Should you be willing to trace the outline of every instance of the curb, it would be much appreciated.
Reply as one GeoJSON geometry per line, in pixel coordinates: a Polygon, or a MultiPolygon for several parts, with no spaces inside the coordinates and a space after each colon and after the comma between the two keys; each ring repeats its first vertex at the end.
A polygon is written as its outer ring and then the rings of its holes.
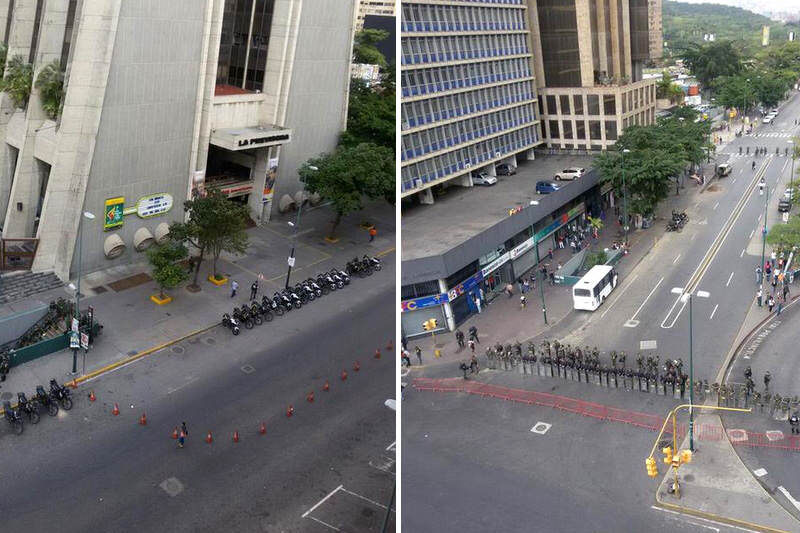
{"type": "Polygon", "coordinates": [[[769,533],[789,533],[787,531],[745,521],[717,515],[685,507],[675,504],[660,501],[657,490],[655,501],[655,506],[664,509],[713,521],[738,527],[742,527],[754,530],[769,533]]]}

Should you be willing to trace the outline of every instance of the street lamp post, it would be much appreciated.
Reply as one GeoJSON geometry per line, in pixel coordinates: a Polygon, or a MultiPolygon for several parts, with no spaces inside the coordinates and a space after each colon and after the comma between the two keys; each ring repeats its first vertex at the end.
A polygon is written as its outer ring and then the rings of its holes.
{"type": "MultiPolygon", "coordinates": [[[[684,288],[678,287],[672,289],[672,293],[680,294],[682,302],[688,300],[689,310],[689,373],[690,399],[689,418],[690,451],[695,452],[693,434],[694,419],[693,412],[694,399],[693,360],[693,326],[692,303],[692,292],[684,293],[684,288]]],[[[698,291],[694,294],[698,297],[705,298],[710,297],[710,293],[706,291],[698,291]]]]}
{"type": "Polygon", "coordinates": [[[743,103],[742,122],[743,126],[742,127],[742,132],[744,132],[744,128],[746,113],[746,102],[747,90],[749,82],[750,82],[749,77],[747,80],[746,78],[743,94],[743,103]]]}
{"type": "Polygon", "coordinates": [[[791,145],[792,152],[792,159],[790,179],[790,187],[791,195],[790,200],[793,200],[793,184],[794,166],[796,155],[795,150],[794,143],[792,139],[786,141],[791,145]]]}
{"type": "MultiPolygon", "coordinates": [[[[79,220],[79,227],[78,238],[79,250],[77,280],[77,284],[75,294],[75,316],[77,317],[79,325],[79,335],[80,333],[80,298],[81,294],[80,290],[81,284],[82,260],[83,223],[83,219],[91,220],[95,219],[95,215],[85,210],[79,220]]],[[[77,373],[77,349],[73,349],[73,360],[72,373],[73,375],[77,373]]]]}
{"type": "Polygon", "coordinates": [[[627,190],[625,178],[625,158],[624,154],[630,153],[630,149],[623,149],[622,162],[622,170],[623,192],[623,224],[625,235],[625,247],[627,250],[628,244],[628,231],[629,225],[628,225],[627,202],[627,190]]]}
{"type": "MultiPolygon", "coordinates": [[[[768,184],[767,184],[765,179],[765,186],[766,192],[765,196],[764,213],[764,224],[762,230],[762,245],[761,262],[759,268],[763,269],[765,264],[765,251],[766,239],[768,228],[767,222],[768,212],[769,190],[768,184]]],[[[761,280],[759,281],[763,281],[764,273],[762,269],[761,280]]]]}
{"type": "MultiPolygon", "coordinates": [[[[287,260],[288,266],[287,275],[285,285],[285,289],[289,289],[291,271],[295,263],[295,252],[300,220],[301,216],[302,206],[305,200],[301,198],[301,201],[297,208],[297,215],[294,223],[289,220],[288,225],[294,228],[291,251],[287,260]]],[[[315,171],[320,170],[315,166],[308,166],[309,169],[315,171]]],[[[305,185],[303,189],[305,191],[305,185]]]]}
{"type": "MultiPolygon", "coordinates": [[[[548,325],[546,306],[543,289],[545,281],[545,277],[543,274],[539,285],[543,316],[545,325],[548,325]]],[[[535,250],[537,274],[537,279],[539,274],[538,266],[541,260],[539,254],[538,243],[535,234],[533,238],[533,243],[535,250]]],[[[532,206],[540,205],[538,201],[534,200],[530,202],[531,207],[532,206]]]]}

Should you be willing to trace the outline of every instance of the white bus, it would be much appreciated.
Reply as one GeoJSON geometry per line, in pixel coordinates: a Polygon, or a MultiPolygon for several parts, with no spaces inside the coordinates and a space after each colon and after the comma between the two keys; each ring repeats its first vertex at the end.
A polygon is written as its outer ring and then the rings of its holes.
{"type": "Polygon", "coordinates": [[[597,309],[610,294],[617,284],[618,277],[616,272],[612,266],[604,265],[598,265],[591,268],[573,287],[573,295],[574,309],[593,311],[597,309]]]}

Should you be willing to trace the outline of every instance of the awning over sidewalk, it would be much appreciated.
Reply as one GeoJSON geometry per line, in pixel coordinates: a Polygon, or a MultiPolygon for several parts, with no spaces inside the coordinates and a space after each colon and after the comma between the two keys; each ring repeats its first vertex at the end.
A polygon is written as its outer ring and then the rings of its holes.
{"type": "Polygon", "coordinates": [[[256,127],[230,128],[212,130],[210,144],[232,151],[236,151],[280,145],[287,143],[291,141],[291,130],[273,125],[264,125],[256,127]]]}

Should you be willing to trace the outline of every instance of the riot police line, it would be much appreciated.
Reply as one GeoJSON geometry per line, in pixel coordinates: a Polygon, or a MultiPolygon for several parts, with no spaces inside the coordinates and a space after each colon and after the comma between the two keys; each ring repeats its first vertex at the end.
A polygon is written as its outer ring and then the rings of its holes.
{"type": "Polygon", "coordinates": [[[303,281],[296,283],[293,287],[288,286],[282,291],[275,291],[271,298],[265,294],[260,301],[253,300],[248,304],[244,304],[240,307],[234,307],[232,313],[224,313],[221,322],[223,326],[231,331],[235,335],[239,334],[242,326],[250,330],[256,325],[272,321],[275,316],[281,316],[294,309],[298,309],[314,300],[350,284],[351,277],[356,275],[363,278],[381,270],[382,266],[380,258],[364,255],[361,259],[355,258],[348,262],[344,270],[334,268],[329,271],[321,273],[314,278],[310,277],[303,281]]]}
{"type": "MultiPolygon", "coordinates": [[[[485,352],[488,368],[509,371],[517,371],[521,374],[543,377],[552,377],[604,387],[671,397],[678,400],[688,400],[690,396],[688,375],[684,371],[683,359],[667,359],[662,364],[659,355],[645,357],[640,354],[636,357],[634,366],[628,366],[625,352],[610,351],[608,360],[603,359],[597,347],[580,347],[544,339],[538,346],[531,341],[525,348],[519,342],[489,346],[485,352]]],[[[783,396],[770,390],[770,372],[764,375],[764,387],[761,391],[757,390],[749,367],[744,371],[745,383],[708,383],[708,379],[694,382],[694,404],[704,404],[710,402],[719,406],[751,409],[755,412],[784,422],[800,407],[800,397],[783,396]]]]}

